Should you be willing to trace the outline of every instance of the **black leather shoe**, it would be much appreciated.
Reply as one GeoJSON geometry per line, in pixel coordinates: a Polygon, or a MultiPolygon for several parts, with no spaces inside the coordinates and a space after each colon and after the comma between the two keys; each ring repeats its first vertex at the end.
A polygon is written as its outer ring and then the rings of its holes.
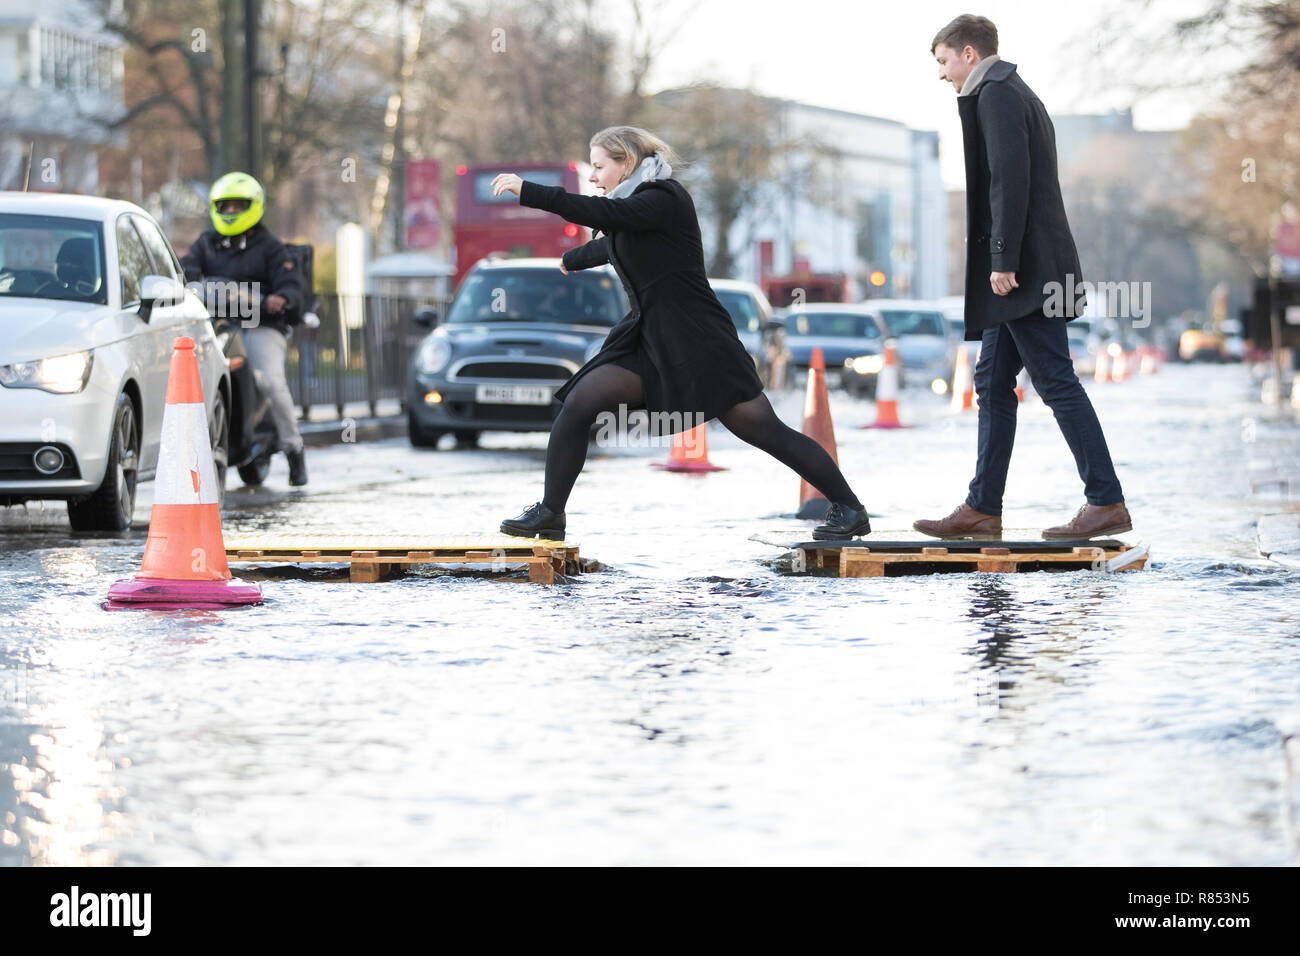
{"type": "Polygon", "coordinates": [[[503,521],[500,526],[501,532],[511,535],[531,538],[537,536],[550,540],[563,540],[566,524],[566,515],[562,512],[557,514],[549,509],[542,502],[538,502],[528,508],[516,518],[503,521]]]}
{"type": "Polygon", "coordinates": [[[861,535],[870,534],[871,530],[867,510],[856,510],[846,505],[831,503],[824,523],[816,527],[813,532],[814,539],[823,540],[835,540],[852,538],[861,535]]]}
{"type": "Polygon", "coordinates": [[[291,486],[301,486],[308,483],[304,451],[300,449],[295,452],[289,451],[285,453],[289,466],[289,482],[291,486]]]}

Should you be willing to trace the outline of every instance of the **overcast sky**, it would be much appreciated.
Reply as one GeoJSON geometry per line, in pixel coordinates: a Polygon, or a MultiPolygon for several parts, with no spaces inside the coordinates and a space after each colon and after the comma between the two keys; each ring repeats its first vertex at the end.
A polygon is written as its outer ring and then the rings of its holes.
{"type": "MultiPolygon", "coordinates": [[[[962,12],[990,17],[998,27],[1001,57],[1016,63],[1020,74],[1053,114],[1098,112],[1133,106],[1136,126],[1146,129],[1180,129],[1204,104],[1205,88],[1190,88],[1135,100],[1110,63],[1102,70],[1094,49],[1098,42],[1115,49],[1103,28],[1108,11],[1136,9],[1132,0],[1080,0],[1065,5],[1043,0],[982,0],[977,4],[909,0],[663,0],[677,16],[687,14],[686,24],[659,59],[651,88],[664,88],[704,78],[730,85],[751,85],[763,94],[899,120],[914,128],[940,131],[943,175],[948,187],[964,187],[960,126],[952,86],[940,82],[928,45],[938,29],[962,12]]],[[[1153,0],[1145,21],[1148,27],[1168,35],[1176,18],[1201,12],[1208,0],[1153,0]]],[[[1166,64],[1156,58],[1143,64],[1147,76],[1195,76],[1195,62],[1174,58],[1166,64]]],[[[625,9],[618,2],[606,9],[625,9]]]]}

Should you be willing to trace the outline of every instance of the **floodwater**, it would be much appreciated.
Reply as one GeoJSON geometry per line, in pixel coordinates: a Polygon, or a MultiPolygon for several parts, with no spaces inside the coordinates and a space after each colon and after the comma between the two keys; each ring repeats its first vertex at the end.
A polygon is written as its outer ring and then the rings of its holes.
{"type": "MultiPolygon", "coordinates": [[[[1137,525],[1124,539],[1152,547],[1145,571],[946,575],[847,580],[789,575],[782,550],[750,539],[811,528],[793,519],[799,480],[779,464],[711,427],[710,458],[729,470],[695,478],[649,469],[667,449],[595,450],[569,504],[570,540],[608,568],[549,588],[475,572],[422,572],[370,585],[284,569],[262,576],[266,605],[233,612],[106,612],[99,607],[111,582],[138,569],[149,505],[142,494],[136,530],[120,537],[72,538],[60,507],[0,512],[0,864],[1008,864],[1279,865],[1294,862],[1280,730],[1300,712],[1300,575],[1260,559],[1253,542],[1257,514],[1286,507],[1252,500],[1245,473],[1251,445],[1282,433],[1262,421],[1243,368],[1169,367],[1156,376],[1091,389],[1137,525]]],[[[312,452],[310,493],[288,492],[281,460],[264,490],[229,492],[225,531],[486,531],[540,497],[544,435],[491,435],[479,451],[414,452],[399,440],[312,452]]],[[[962,499],[974,456],[975,414],[952,417],[941,398],[906,392],[901,415],[918,427],[896,432],[860,430],[873,406],[833,396],[840,460],[882,537],[909,536],[912,519],[944,515],[962,499]]],[[[1033,399],[1023,407],[1004,523],[1029,535],[1072,516],[1083,497],[1068,451],[1047,410],[1033,399]]],[[[802,399],[790,392],[777,406],[796,427],[802,399]]]]}

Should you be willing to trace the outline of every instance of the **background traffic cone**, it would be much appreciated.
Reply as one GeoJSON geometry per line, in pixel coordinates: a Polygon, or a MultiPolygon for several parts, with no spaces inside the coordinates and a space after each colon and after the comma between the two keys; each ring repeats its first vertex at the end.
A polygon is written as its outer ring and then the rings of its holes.
{"type": "Polygon", "coordinates": [[[219,509],[219,495],[199,371],[192,337],[176,338],[169,374],[149,531],[140,573],[133,579],[123,579],[110,586],[108,608],[217,608],[261,602],[260,585],[231,578],[226,560],[219,509]]]}
{"type": "Polygon", "coordinates": [[[969,353],[964,344],[958,346],[953,382],[953,390],[951,406],[953,411],[958,412],[974,409],[974,389],[973,374],[970,363],[969,353]]]}
{"type": "Polygon", "coordinates": [[[1156,353],[1156,349],[1151,346],[1143,346],[1140,351],[1141,355],[1141,360],[1139,374],[1146,375],[1158,373],[1158,367],[1156,353]]]}
{"type": "Polygon", "coordinates": [[[1028,387],[1030,383],[1029,375],[1027,369],[1022,367],[1017,376],[1016,383],[1014,390],[1019,402],[1024,402],[1026,397],[1028,387]]]}
{"type": "Polygon", "coordinates": [[[897,356],[896,343],[893,339],[885,343],[884,363],[877,377],[876,394],[876,408],[877,416],[875,422],[861,427],[866,428],[888,428],[892,429],[909,427],[902,424],[898,416],[899,372],[900,363],[897,356]]]}
{"type": "Polygon", "coordinates": [[[652,463],[652,467],[672,472],[703,473],[727,469],[712,464],[708,461],[707,448],[707,422],[693,428],[675,435],[668,462],[664,463],[652,463]]]}
{"type": "Polygon", "coordinates": [[[1129,369],[1128,354],[1121,347],[1115,355],[1111,371],[1111,380],[1115,382],[1121,382],[1126,380],[1129,376],[1129,369]]]}
{"type": "Polygon", "coordinates": [[[1111,360],[1109,352],[1106,348],[1102,348],[1097,352],[1094,380],[1097,382],[1107,382],[1111,381],[1111,360]]]}
{"type": "MultiPolygon", "coordinates": [[[[823,350],[816,346],[812,351],[808,378],[802,429],[802,433],[816,440],[838,465],[836,445],[829,406],[823,350]]],[[[830,505],[822,493],[801,477],[800,484],[800,500],[797,517],[803,519],[824,519],[830,505]]]]}

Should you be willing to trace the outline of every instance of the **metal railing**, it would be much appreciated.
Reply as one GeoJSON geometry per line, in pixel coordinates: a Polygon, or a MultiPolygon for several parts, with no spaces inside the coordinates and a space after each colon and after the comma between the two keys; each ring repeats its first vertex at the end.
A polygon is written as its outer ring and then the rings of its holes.
{"type": "Polygon", "coordinates": [[[446,303],[429,299],[371,295],[346,296],[320,295],[316,310],[321,322],[318,328],[295,327],[287,349],[286,374],[294,402],[302,407],[304,417],[316,406],[333,406],[341,419],[346,405],[365,402],[374,416],[381,401],[398,400],[404,403],[409,359],[428,330],[415,324],[412,317],[418,309],[431,306],[445,316],[446,303]]]}

